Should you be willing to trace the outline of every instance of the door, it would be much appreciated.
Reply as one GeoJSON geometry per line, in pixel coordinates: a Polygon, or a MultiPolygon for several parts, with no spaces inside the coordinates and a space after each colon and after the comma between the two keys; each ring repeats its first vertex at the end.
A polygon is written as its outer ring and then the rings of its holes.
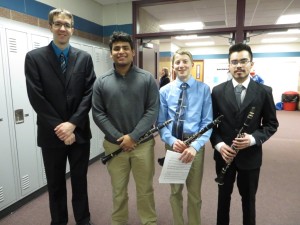
{"type": "Polygon", "coordinates": [[[14,121],[15,132],[18,160],[19,174],[20,172],[21,195],[25,196],[39,188],[39,175],[38,156],[36,144],[34,117],[34,113],[28,99],[24,71],[24,66],[25,56],[28,50],[28,42],[27,33],[19,31],[7,29],[6,32],[7,49],[9,73],[11,87],[11,92],[13,101],[14,121]]]}

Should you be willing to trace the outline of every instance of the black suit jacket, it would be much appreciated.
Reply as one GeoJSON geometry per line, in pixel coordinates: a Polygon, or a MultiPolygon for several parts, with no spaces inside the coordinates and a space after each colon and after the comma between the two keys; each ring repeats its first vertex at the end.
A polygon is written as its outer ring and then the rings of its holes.
{"type": "Polygon", "coordinates": [[[87,53],[76,48],[70,47],[66,74],[62,75],[59,62],[50,42],[48,46],[33,50],[27,53],[25,61],[25,72],[28,96],[31,104],[37,114],[37,122],[38,130],[37,138],[38,146],[43,147],[55,147],[64,146],[64,143],[55,135],[54,128],[61,123],[68,121],[76,125],[75,134],[77,144],[89,142],[91,135],[88,112],[89,113],[91,106],[92,89],[93,83],[96,77],[91,56],[87,53]]]}
{"type": "MultiPolygon", "coordinates": [[[[238,168],[245,169],[254,169],[260,167],[262,163],[262,144],[266,141],[277,131],[278,123],[276,116],[276,111],[271,88],[262,84],[258,84],[251,79],[247,89],[246,95],[240,109],[238,107],[236,100],[232,81],[230,80],[214,87],[212,91],[212,99],[214,118],[218,117],[220,115],[225,115],[222,121],[218,126],[214,128],[210,139],[213,147],[220,142],[224,142],[231,147],[232,142],[237,135],[246,120],[247,116],[250,111],[251,107],[255,107],[255,112],[253,117],[245,131],[247,134],[252,134],[256,141],[256,145],[250,147],[239,151],[235,159],[235,162],[238,168]]],[[[225,162],[222,158],[220,153],[215,149],[214,156],[215,162],[224,164],[225,162]]]]}

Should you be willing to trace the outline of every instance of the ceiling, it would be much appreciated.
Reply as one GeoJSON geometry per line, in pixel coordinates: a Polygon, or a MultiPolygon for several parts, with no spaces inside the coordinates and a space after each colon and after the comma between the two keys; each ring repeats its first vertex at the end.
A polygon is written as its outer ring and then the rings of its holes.
{"type": "MultiPolygon", "coordinates": [[[[197,21],[202,21],[204,24],[204,30],[209,29],[228,28],[236,26],[236,16],[237,0],[200,0],[196,1],[184,1],[177,3],[156,5],[154,6],[147,6],[142,7],[161,24],[178,23],[197,21]]],[[[255,27],[265,25],[274,25],[281,15],[300,14],[300,0],[246,0],[245,21],[244,25],[255,27]]],[[[268,38],[283,38],[293,37],[297,39],[292,42],[300,43],[300,32],[297,34],[267,34],[271,31],[261,30],[247,33],[248,41],[249,44],[262,44],[262,40],[268,38]]],[[[212,36],[194,40],[190,40],[187,42],[210,42],[214,42],[214,45],[228,45],[232,34],[226,34],[224,35],[212,36]]],[[[186,47],[186,40],[179,41],[174,37],[160,41],[171,42],[181,47],[186,47]]],[[[127,0],[94,0],[103,5],[127,2],[132,2],[127,0]]],[[[300,30],[300,20],[297,25],[300,30]]],[[[165,32],[162,29],[161,32],[165,32]]]]}

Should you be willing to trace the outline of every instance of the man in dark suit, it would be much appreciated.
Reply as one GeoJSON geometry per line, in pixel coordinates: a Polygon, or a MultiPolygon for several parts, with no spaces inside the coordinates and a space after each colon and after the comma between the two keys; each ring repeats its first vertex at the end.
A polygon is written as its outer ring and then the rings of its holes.
{"type": "Polygon", "coordinates": [[[49,24],[50,30],[53,34],[53,40],[48,46],[33,50],[27,53],[25,61],[25,72],[28,96],[31,104],[37,115],[37,142],[39,147],[41,147],[47,180],[49,196],[51,219],[51,225],[66,225],[68,221],[66,179],[65,178],[67,158],[69,160],[72,189],[72,202],[74,215],[77,225],[83,225],[90,224],[90,215],[88,202],[87,183],[87,174],[90,151],[90,144],[91,134],[88,114],[91,108],[92,86],[96,77],[91,56],[87,53],[78,49],[74,48],[69,45],[69,40],[73,33],[74,29],[74,21],[71,13],[62,9],[55,9],[49,12],[49,24]]]}
{"type": "Polygon", "coordinates": [[[278,123],[276,116],[276,111],[271,88],[262,84],[258,84],[250,78],[249,74],[253,64],[253,55],[250,47],[245,44],[239,43],[230,47],[229,52],[229,70],[232,75],[233,79],[220,84],[213,88],[212,93],[212,100],[214,119],[220,115],[225,115],[220,125],[214,128],[210,139],[214,150],[214,158],[216,162],[216,173],[219,174],[226,163],[231,163],[224,177],[224,184],[218,186],[218,200],[217,225],[229,225],[230,200],[235,180],[237,180],[237,187],[242,198],[243,220],[243,225],[255,225],[255,203],[256,193],[258,186],[260,169],[262,162],[262,144],[266,141],[277,131],[278,123]],[[241,137],[237,137],[238,132],[243,125],[252,107],[255,107],[255,112],[246,129],[241,137]],[[235,89],[239,84],[243,86],[241,94],[238,99],[235,95],[235,89]],[[241,101],[240,107],[237,101],[241,101]]]}

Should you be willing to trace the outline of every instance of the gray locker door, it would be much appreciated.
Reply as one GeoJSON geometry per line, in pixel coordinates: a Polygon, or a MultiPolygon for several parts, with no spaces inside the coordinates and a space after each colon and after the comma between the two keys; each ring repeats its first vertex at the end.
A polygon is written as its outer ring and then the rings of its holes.
{"type": "MultiPolygon", "coordinates": [[[[0,211],[5,207],[12,203],[16,201],[16,187],[13,164],[14,166],[13,157],[13,149],[11,146],[11,142],[9,128],[8,114],[7,109],[5,89],[4,80],[4,69],[3,62],[2,53],[0,50],[0,141],[1,145],[0,162],[0,211]]],[[[1,37],[3,37],[1,30],[0,31],[0,45],[2,50],[1,37]]]]}
{"type": "MultiPolygon", "coordinates": [[[[90,125],[92,134],[91,145],[90,159],[94,158],[95,157],[100,154],[99,141],[99,129],[94,122],[92,116],[92,114],[91,109],[89,114],[90,120],[90,125]]],[[[94,66],[95,68],[95,58],[93,52],[93,47],[88,45],[84,45],[84,43],[81,47],[81,49],[87,52],[92,56],[94,66]]]]}
{"type": "MultiPolygon", "coordinates": [[[[103,143],[104,139],[104,135],[103,133],[94,122],[94,121],[91,113],[91,122],[92,120],[91,127],[93,136],[96,138],[96,143],[95,141],[96,146],[94,147],[97,154],[97,155],[102,153],[103,151],[104,153],[103,143]]],[[[104,58],[103,49],[98,47],[94,47],[93,61],[94,65],[94,69],[97,77],[99,77],[102,73],[101,69],[105,66],[103,58],[104,58]]]]}
{"type": "Polygon", "coordinates": [[[20,173],[21,195],[25,196],[39,188],[39,179],[38,158],[35,133],[34,114],[28,99],[27,94],[24,71],[24,64],[25,56],[28,50],[28,41],[27,34],[23,32],[7,29],[6,34],[8,53],[9,72],[12,96],[13,101],[14,119],[16,142],[17,147],[19,172],[20,173]]]}

